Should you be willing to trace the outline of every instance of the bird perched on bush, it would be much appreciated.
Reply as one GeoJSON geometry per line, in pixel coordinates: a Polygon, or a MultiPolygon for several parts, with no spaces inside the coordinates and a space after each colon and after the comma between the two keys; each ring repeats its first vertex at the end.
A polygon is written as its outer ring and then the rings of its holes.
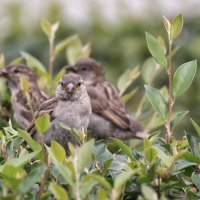
{"type": "Polygon", "coordinates": [[[6,78],[8,82],[9,87],[11,91],[11,100],[12,106],[14,113],[14,118],[19,125],[23,128],[25,129],[28,125],[32,119],[33,115],[32,111],[31,113],[31,107],[33,112],[38,108],[41,103],[48,99],[48,97],[45,93],[41,91],[37,83],[37,74],[27,66],[23,64],[19,64],[17,65],[9,65],[5,67],[0,70],[0,76],[6,78]],[[20,83],[20,78],[24,77],[29,83],[27,84],[29,85],[27,93],[30,98],[30,102],[27,102],[27,98],[24,92],[22,91],[20,83]]]}
{"type": "Polygon", "coordinates": [[[91,104],[93,113],[92,114],[90,120],[89,128],[92,132],[92,136],[99,138],[116,137],[120,139],[129,139],[134,137],[139,138],[143,138],[147,133],[143,129],[140,124],[131,117],[121,99],[118,92],[114,86],[105,80],[104,74],[103,67],[100,63],[93,59],[89,58],[79,59],[74,65],[70,65],[66,68],[68,73],[75,73],[80,75],[83,79],[86,85],[88,93],[91,99],[91,104]]]}
{"type": "Polygon", "coordinates": [[[65,129],[60,126],[62,122],[63,123],[73,130],[74,129],[81,129],[86,133],[89,122],[89,118],[91,113],[91,108],[90,99],[87,93],[86,87],[80,75],[74,74],[65,74],[63,76],[58,84],[55,92],[55,96],[46,101],[42,103],[38,110],[35,113],[34,118],[27,128],[26,130],[32,135],[34,136],[37,132],[34,121],[37,117],[41,116],[45,113],[48,113],[50,116],[50,126],[44,135],[44,142],[48,145],[50,145],[52,139],[61,144],[68,152],[68,143],[69,141],[74,144],[78,143],[77,142],[73,135],[65,129]]]}

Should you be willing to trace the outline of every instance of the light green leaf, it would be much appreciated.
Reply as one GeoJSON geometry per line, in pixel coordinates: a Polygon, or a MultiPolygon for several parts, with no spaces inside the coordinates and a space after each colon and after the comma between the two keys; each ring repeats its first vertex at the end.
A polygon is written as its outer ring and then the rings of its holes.
{"type": "Polygon", "coordinates": [[[192,124],[197,132],[200,138],[200,128],[196,122],[192,119],[190,117],[190,122],[191,120],[192,124]]]}
{"type": "Polygon", "coordinates": [[[0,54],[0,68],[4,67],[5,65],[5,58],[3,54],[0,54]]]}
{"type": "Polygon", "coordinates": [[[197,61],[195,60],[193,61],[192,61],[185,63],[178,68],[175,73],[173,79],[173,95],[175,98],[183,94],[190,86],[193,80],[196,73],[197,67],[197,61]]]}
{"type": "Polygon", "coordinates": [[[20,87],[21,89],[24,93],[28,92],[29,88],[29,81],[24,77],[20,77],[20,87]]]}
{"type": "Polygon", "coordinates": [[[122,74],[118,80],[118,81],[117,85],[120,92],[120,97],[127,89],[137,78],[140,74],[139,69],[138,67],[134,67],[133,69],[128,69],[122,74]]]}
{"type": "Polygon", "coordinates": [[[178,154],[174,157],[174,161],[179,160],[177,159],[184,158],[186,160],[191,161],[189,162],[193,162],[199,165],[200,163],[200,158],[194,155],[190,152],[182,152],[178,154]]]}
{"type": "Polygon", "coordinates": [[[158,198],[157,194],[151,187],[144,185],[142,185],[141,188],[142,193],[146,200],[158,200],[158,198]]]}
{"type": "Polygon", "coordinates": [[[164,51],[160,44],[156,39],[154,36],[147,32],[146,31],[146,35],[147,45],[149,50],[151,54],[161,66],[167,67],[167,60],[165,56],[164,51]]]}
{"type": "Polygon", "coordinates": [[[57,161],[57,162],[62,163],[65,161],[66,157],[66,153],[64,148],[57,142],[53,140],[51,142],[51,150],[54,156],[57,161]]]}
{"type": "Polygon", "coordinates": [[[16,58],[9,63],[10,65],[17,64],[21,64],[23,59],[24,58],[20,56],[16,58]]]}
{"type": "Polygon", "coordinates": [[[68,200],[68,196],[66,190],[61,186],[54,182],[51,182],[49,188],[50,190],[57,200],[68,200]]]}
{"type": "Polygon", "coordinates": [[[169,167],[172,165],[172,158],[164,153],[161,149],[155,146],[153,146],[157,153],[157,155],[166,166],[169,167]]]}
{"type": "Polygon", "coordinates": [[[94,144],[94,140],[92,139],[88,141],[79,148],[81,149],[79,149],[77,157],[78,157],[77,164],[78,162],[78,171],[81,172],[84,170],[84,169],[89,163],[92,159],[92,151],[94,144]]]}
{"type": "Polygon", "coordinates": [[[171,33],[170,38],[171,36],[171,40],[173,40],[181,33],[183,25],[183,15],[182,13],[180,14],[173,19],[171,23],[171,31],[170,31],[171,33]]]}
{"type": "Polygon", "coordinates": [[[152,147],[148,147],[150,148],[146,148],[144,154],[145,152],[145,156],[146,160],[148,160],[151,164],[155,162],[157,158],[157,151],[152,147]]]}
{"type": "Polygon", "coordinates": [[[122,96],[122,101],[126,104],[130,101],[137,92],[139,88],[140,87],[137,87],[135,88],[129,92],[122,96]]]}
{"type": "Polygon", "coordinates": [[[36,71],[37,74],[46,78],[49,80],[50,79],[47,73],[46,69],[40,61],[31,55],[29,53],[25,52],[22,51],[21,53],[22,57],[26,60],[28,66],[35,71],[36,71]]]}
{"type": "Polygon", "coordinates": [[[41,116],[36,119],[35,120],[35,125],[38,132],[43,134],[44,133],[48,130],[50,123],[50,118],[49,114],[45,114],[41,116]]]}
{"type": "Polygon", "coordinates": [[[178,112],[174,113],[173,120],[173,125],[172,125],[174,129],[178,123],[189,111],[180,111],[182,112],[178,112]]]}
{"type": "Polygon", "coordinates": [[[163,17],[163,23],[167,32],[169,33],[171,29],[171,25],[169,20],[164,16],[163,17]]]}
{"type": "Polygon", "coordinates": [[[129,157],[132,161],[136,161],[136,160],[133,155],[131,148],[125,144],[125,143],[120,140],[116,138],[112,138],[113,143],[119,147],[123,153],[129,157]]]}
{"type": "Polygon", "coordinates": [[[19,185],[22,181],[23,179],[26,175],[26,174],[25,170],[19,167],[18,167],[11,165],[5,165],[2,171],[3,179],[6,184],[8,184],[9,187],[13,190],[17,189],[19,185]]]}
{"type": "Polygon", "coordinates": [[[73,35],[63,40],[56,45],[55,50],[55,58],[63,52],[68,45],[69,43],[78,38],[78,37],[77,33],[76,35],[73,35]]]}
{"type": "Polygon", "coordinates": [[[123,185],[129,180],[134,173],[134,171],[130,168],[129,167],[127,171],[124,171],[117,175],[114,181],[114,187],[116,191],[120,190],[123,185]]]}
{"type": "Polygon", "coordinates": [[[110,184],[104,177],[97,174],[94,174],[94,173],[89,176],[107,189],[110,190],[112,189],[112,188],[110,184]]]}
{"type": "Polygon", "coordinates": [[[154,88],[147,85],[145,85],[146,93],[148,98],[154,109],[163,119],[164,120],[166,120],[167,116],[167,105],[165,99],[161,93],[160,92],[160,91],[154,88]]]}
{"type": "Polygon", "coordinates": [[[51,31],[51,25],[49,21],[45,19],[42,19],[41,22],[41,27],[43,31],[46,35],[48,38],[49,39],[50,39],[51,31]]]}

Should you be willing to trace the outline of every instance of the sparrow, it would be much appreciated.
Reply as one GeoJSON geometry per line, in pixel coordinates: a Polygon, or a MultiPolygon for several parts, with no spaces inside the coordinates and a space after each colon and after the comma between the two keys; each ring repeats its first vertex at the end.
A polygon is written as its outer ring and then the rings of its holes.
{"type": "Polygon", "coordinates": [[[20,127],[25,129],[31,121],[33,117],[33,114],[29,105],[28,104],[27,99],[24,93],[21,89],[20,84],[20,77],[23,77],[27,79],[29,83],[29,88],[28,92],[30,97],[32,109],[34,113],[41,104],[43,102],[49,98],[45,93],[41,91],[37,83],[37,74],[26,65],[22,64],[17,64],[19,65],[9,65],[5,67],[0,70],[0,77],[4,77],[7,81],[9,87],[11,91],[11,98],[12,108],[14,112],[14,116],[13,116],[15,120],[20,126],[20,127]]]}
{"type": "Polygon", "coordinates": [[[68,143],[69,141],[74,144],[77,144],[77,139],[66,129],[60,124],[66,124],[72,130],[81,130],[87,133],[87,129],[91,112],[91,106],[90,99],[87,92],[86,87],[80,75],[74,74],[64,74],[58,84],[55,91],[55,96],[43,102],[35,113],[34,118],[27,128],[26,131],[30,133],[38,141],[37,135],[37,131],[35,125],[35,119],[44,114],[47,113],[50,115],[50,125],[48,129],[44,134],[44,141],[47,145],[51,145],[51,140],[54,140],[61,144],[69,155],[68,143]]]}
{"type": "Polygon", "coordinates": [[[115,137],[120,139],[125,140],[132,138],[141,138],[145,137],[147,133],[138,122],[131,117],[122,101],[116,88],[112,84],[105,80],[105,78],[102,64],[99,62],[91,58],[85,58],[78,60],[74,65],[68,65],[66,69],[67,73],[75,73],[80,75],[83,79],[86,85],[88,93],[91,99],[92,113],[90,120],[89,127],[88,127],[91,132],[92,136],[99,139],[111,137],[115,137]]]}

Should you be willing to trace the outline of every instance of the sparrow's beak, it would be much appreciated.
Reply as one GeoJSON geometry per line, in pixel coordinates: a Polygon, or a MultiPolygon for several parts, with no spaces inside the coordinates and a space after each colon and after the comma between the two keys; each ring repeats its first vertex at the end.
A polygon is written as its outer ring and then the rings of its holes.
{"type": "Polygon", "coordinates": [[[2,68],[0,71],[0,76],[3,77],[8,77],[8,73],[6,69],[7,68],[2,68]]]}
{"type": "Polygon", "coordinates": [[[66,87],[66,91],[71,93],[75,90],[73,90],[74,86],[72,83],[69,83],[66,87]]]}
{"type": "Polygon", "coordinates": [[[68,65],[66,68],[67,73],[76,73],[76,69],[74,65],[68,65]]]}

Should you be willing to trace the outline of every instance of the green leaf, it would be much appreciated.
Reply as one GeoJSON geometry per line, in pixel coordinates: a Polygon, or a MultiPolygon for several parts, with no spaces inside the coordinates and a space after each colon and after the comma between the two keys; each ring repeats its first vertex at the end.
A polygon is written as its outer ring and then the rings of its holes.
{"type": "Polygon", "coordinates": [[[157,74],[161,71],[161,69],[160,65],[156,63],[155,59],[153,57],[149,57],[151,58],[146,59],[142,66],[142,74],[141,74],[144,81],[149,84],[152,83],[152,82],[157,74]]]}
{"type": "Polygon", "coordinates": [[[19,192],[23,194],[24,194],[30,191],[33,186],[35,183],[39,182],[40,179],[43,175],[45,171],[45,167],[44,165],[40,165],[32,169],[31,170],[20,185],[19,188],[19,192]]]}
{"type": "Polygon", "coordinates": [[[176,167],[175,173],[180,171],[188,167],[196,165],[196,163],[188,161],[184,159],[179,159],[181,160],[177,160],[175,167],[176,167]]]}
{"type": "Polygon", "coordinates": [[[169,33],[171,29],[171,24],[169,20],[164,16],[163,17],[163,23],[167,32],[169,33]]]}
{"type": "Polygon", "coordinates": [[[0,54],[0,68],[4,67],[5,65],[5,58],[3,54],[0,54]]]}
{"type": "Polygon", "coordinates": [[[167,59],[166,59],[164,51],[160,44],[156,39],[154,36],[147,32],[146,31],[146,35],[147,45],[149,50],[151,54],[155,59],[161,66],[167,67],[167,59]]]}
{"type": "Polygon", "coordinates": [[[25,170],[19,167],[18,167],[11,165],[5,165],[2,171],[3,179],[6,184],[13,190],[17,189],[19,185],[22,181],[26,174],[25,170]]]}
{"type": "Polygon", "coordinates": [[[17,129],[18,132],[29,145],[33,151],[37,151],[37,150],[41,151],[42,149],[41,145],[39,143],[32,139],[33,138],[29,135],[31,134],[29,134],[25,131],[21,129],[17,129]]]}
{"type": "Polygon", "coordinates": [[[189,161],[192,162],[193,162],[199,165],[200,163],[200,158],[196,156],[189,152],[183,152],[178,154],[177,154],[174,159],[175,161],[181,158],[185,158],[184,159],[189,161]]]}
{"type": "Polygon", "coordinates": [[[120,190],[123,185],[129,180],[134,173],[134,171],[130,168],[129,167],[127,171],[124,171],[117,175],[114,181],[114,187],[116,191],[120,190]]]}
{"type": "Polygon", "coordinates": [[[182,13],[180,14],[173,19],[171,23],[171,32],[170,30],[171,36],[170,34],[171,40],[173,40],[181,33],[183,25],[183,15],[182,13]]]}
{"type": "Polygon", "coordinates": [[[65,161],[66,157],[66,152],[64,148],[57,142],[53,140],[51,142],[51,150],[54,156],[57,161],[57,162],[62,163],[65,161]]]}
{"type": "Polygon", "coordinates": [[[70,170],[66,165],[62,164],[57,164],[56,167],[60,174],[62,175],[66,182],[67,183],[72,187],[73,187],[73,178],[74,178],[71,171],[70,170]]]}
{"type": "Polygon", "coordinates": [[[128,88],[137,78],[140,74],[139,69],[138,67],[134,67],[133,69],[128,69],[122,74],[118,80],[117,85],[120,92],[120,97],[128,88]]]}
{"type": "Polygon", "coordinates": [[[145,156],[146,160],[147,160],[152,164],[156,161],[157,157],[157,151],[152,147],[148,147],[150,148],[146,148],[144,154],[145,152],[145,156]]]}
{"type": "Polygon", "coordinates": [[[193,61],[192,61],[185,63],[178,68],[175,73],[173,79],[173,95],[175,98],[183,94],[190,86],[194,78],[197,68],[197,61],[195,60],[193,61]]]}
{"type": "Polygon", "coordinates": [[[180,120],[190,111],[182,111],[180,112],[176,112],[173,117],[173,123],[172,121],[173,125],[172,124],[173,128],[175,128],[180,120]]]}
{"type": "Polygon", "coordinates": [[[64,188],[56,183],[55,182],[51,182],[49,188],[50,190],[57,200],[68,200],[68,196],[64,188]]]}
{"type": "Polygon", "coordinates": [[[49,21],[45,19],[42,19],[41,22],[41,27],[43,31],[46,35],[48,38],[49,39],[50,39],[51,31],[51,25],[49,21]]]}
{"type": "Polygon", "coordinates": [[[112,188],[110,184],[104,177],[97,174],[94,174],[94,173],[89,176],[107,189],[110,190],[112,189],[112,188]]]}
{"type": "Polygon", "coordinates": [[[78,35],[73,35],[63,40],[56,45],[55,50],[55,58],[63,52],[70,43],[74,40],[78,38],[78,35]]]}
{"type": "Polygon", "coordinates": [[[20,87],[21,89],[24,93],[28,92],[29,88],[29,81],[24,77],[20,77],[20,87]]]}
{"type": "Polygon", "coordinates": [[[125,143],[120,140],[116,138],[112,138],[113,143],[119,147],[124,154],[128,156],[131,160],[132,161],[134,161],[135,163],[136,160],[133,155],[131,148],[126,145],[125,143]]]}
{"type": "Polygon", "coordinates": [[[9,63],[10,65],[17,64],[21,64],[23,59],[24,58],[20,56],[16,58],[9,63]]]}
{"type": "Polygon", "coordinates": [[[103,189],[101,187],[98,191],[97,198],[97,200],[107,200],[108,199],[106,193],[107,192],[103,189]]]}
{"type": "Polygon", "coordinates": [[[97,186],[97,182],[94,180],[90,178],[85,176],[84,179],[81,184],[80,191],[80,195],[82,199],[86,199],[86,196],[90,194],[92,190],[95,186],[96,184],[97,186]]]}
{"type": "Polygon", "coordinates": [[[46,69],[40,61],[28,53],[23,51],[21,53],[22,57],[26,60],[28,66],[35,71],[36,71],[37,74],[48,79],[48,80],[50,79],[47,73],[46,69]]]}
{"type": "Polygon", "coordinates": [[[129,92],[122,96],[122,101],[126,104],[131,100],[136,93],[138,91],[139,87],[137,87],[135,88],[129,92]]]}
{"type": "Polygon", "coordinates": [[[44,133],[48,130],[50,123],[50,118],[49,114],[45,114],[41,116],[36,119],[35,120],[35,124],[36,128],[39,133],[44,133]]]}
{"type": "Polygon", "coordinates": [[[192,123],[192,124],[197,132],[200,138],[200,128],[194,120],[190,118],[190,119],[192,123]]]}
{"type": "Polygon", "coordinates": [[[192,180],[195,185],[200,192],[200,175],[195,173],[193,173],[191,179],[192,177],[192,180]]]}
{"type": "Polygon", "coordinates": [[[151,187],[144,185],[142,185],[141,188],[142,193],[145,198],[145,200],[158,200],[158,198],[157,194],[151,187]]]}
{"type": "Polygon", "coordinates": [[[166,166],[169,167],[172,165],[172,158],[164,153],[161,149],[155,146],[153,146],[157,153],[157,155],[166,166]]]}
{"type": "Polygon", "coordinates": [[[146,93],[148,98],[154,109],[163,119],[165,121],[167,117],[167,105],[165,99],[161,93],[160,92],[160,91],[154,88],[147,85],[145,85],[146,93]]]}
{"type": "Polygon", "coordinates": [[[77,158],[78,160],[77,159],[78,167],[78,171],[81,172],[84,170],[84,169],[89,163],[92,159],[92,151],[94,144],[94,139],[91,139],[81,146],[78,152],[77,158]]]}
{"type": "Polygon", "coordinates": [[[200,139],[197,138],[186,132],[185,132],[188,142],[189,145],[191,150],[194,155],[199,157],[200,159],[200,150],[199,149],[200,139]]]}

